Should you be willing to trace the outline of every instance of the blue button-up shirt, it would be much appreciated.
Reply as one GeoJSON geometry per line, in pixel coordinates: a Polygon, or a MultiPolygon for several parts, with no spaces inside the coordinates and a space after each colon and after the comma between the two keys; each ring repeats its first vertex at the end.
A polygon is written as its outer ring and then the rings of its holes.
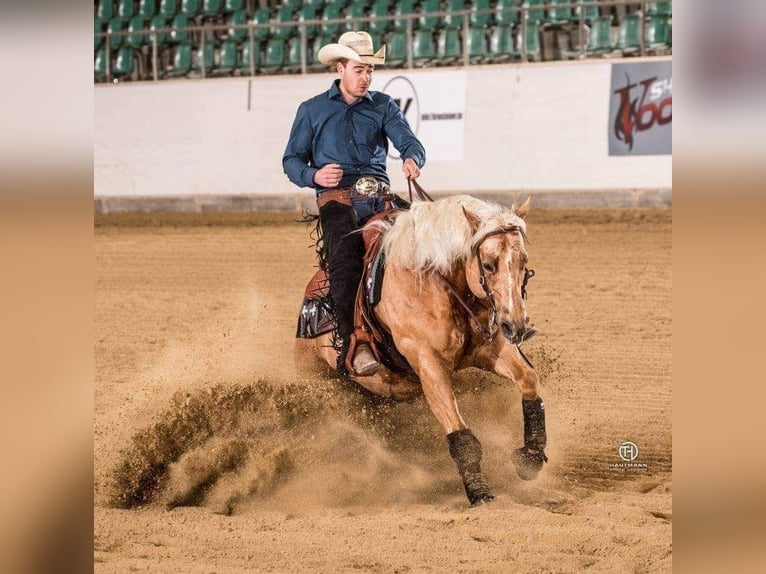
{"type": "Polygon", "coordinates": [[[320,188],[312,179],[319,168],[332,163],[338,163],[344,172],[339,187],[351,186],[360,176],[371,176],[390,184],[386,171],[386,162],[389,138],[403,159],[412,158],[421,169],[425,163],[425,150],[410,128],[399,107],[390,96],[381,92],[369,91],[350,106],[345,102],[339,89],[339,80],[336,80],[328,91],[306,101],[299,106],[283,158],[283,168],[289,179],[298,186],[320,188]]]}

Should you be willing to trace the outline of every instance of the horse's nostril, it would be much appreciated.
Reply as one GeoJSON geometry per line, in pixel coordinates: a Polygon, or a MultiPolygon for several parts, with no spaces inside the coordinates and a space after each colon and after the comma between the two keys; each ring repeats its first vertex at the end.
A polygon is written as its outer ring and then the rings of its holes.
{"type": "Polygon", "coordinates": [[[510,340],[514,337],[514,330],[508,322],[502,322],[501,325],[501,329],[504,336],[510,340]]]}

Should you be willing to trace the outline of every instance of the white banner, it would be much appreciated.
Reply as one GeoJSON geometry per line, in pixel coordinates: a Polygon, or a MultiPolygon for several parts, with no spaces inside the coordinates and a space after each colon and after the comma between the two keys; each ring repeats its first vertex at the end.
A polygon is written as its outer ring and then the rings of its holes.
{"type": "MultiPolygon", "coordinates": [[[[464,156],[464,143],[466,99],[466,73],[462,71],[444,71],[411,73],[407,70],[392,72],[380,72],[376,70],[371,89],[388,94],[399,104],[412,129],[425,147],[427,162],[438,161],[462,161],[464,156]]],[[[390,143],[389,158],[399,159],[399,155],[390,143]]]]}

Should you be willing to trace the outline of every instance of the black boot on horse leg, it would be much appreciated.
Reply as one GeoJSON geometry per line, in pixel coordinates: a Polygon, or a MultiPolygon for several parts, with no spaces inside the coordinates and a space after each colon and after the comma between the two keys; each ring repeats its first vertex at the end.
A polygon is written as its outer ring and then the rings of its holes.
{"type": "Polygon", "coordinates": [[[524,447],[517,449],[513,454],[513,461],[517,469],[518,476],[525,480],[534,480],[548,459],[544,452],[547,441],[545,426],[545,413],[543,400],[539,397],[533,400],[522,400],[522,407],[524,418],[524,447]]]}
{"type": "Polygon", "coordinates": [[[482,456],[482,446],[470,429],[462,429],[446,435],[450,454],[455,461],[463,482],[466,494],[472,507],[494,500],[480,467],[480,463],[482,456]]]}

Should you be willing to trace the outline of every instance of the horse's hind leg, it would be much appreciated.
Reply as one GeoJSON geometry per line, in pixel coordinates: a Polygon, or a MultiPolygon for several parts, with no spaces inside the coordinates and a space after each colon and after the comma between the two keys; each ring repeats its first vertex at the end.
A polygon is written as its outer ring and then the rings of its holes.
{"type": "Polygon", "coordinates": [[[539,395],[539,379],[537,374],[522,355],[517,347],[504,342],[502,348],[488,370],[491,370],[500,376],[514,380],[517,384],[522,395],[522,409],[524,420],[524,446],[513,452],[513,460],[520,478],[530,480],[535,479],[547,460],[544,450],[547,444],[544,403],[539,395]]]}

